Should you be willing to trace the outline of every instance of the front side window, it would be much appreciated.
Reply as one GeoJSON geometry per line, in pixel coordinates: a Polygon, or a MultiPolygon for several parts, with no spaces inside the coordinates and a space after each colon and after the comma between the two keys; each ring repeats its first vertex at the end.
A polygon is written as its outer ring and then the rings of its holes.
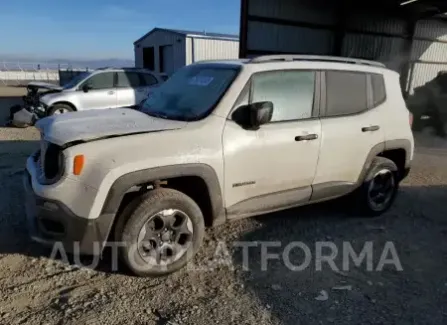
{"type": "Polygon", "coordinates": [[[326,71],[326,112],[325,116],[332,117],[359,113],[368,109],[367,100],[367,77],[365,73],[352,72],[348,71],[326,71]]]}
{"type": "Polygon", "coordinates": [[[87,78],[91,75],[91,72],[83,72],[74,77],[67,83],[62,87],[65,89],[70,89],[74,87],[83,80],[87,78]]]}
{"type": "Polygon", "coordinates": [[[96,90],[109,89],[114,88],[114,72],[101,72],[103,73],[99,73],[92,76],[87,80],[85,82],[81,87],[85,84],[89,86],[91,90],[96,90]]]}
{"type": "Polygon", "coordinates": [[[117,87],[120,88],[137,88],[141,86],[142,86],[142,82],[138,73],[134,72],[118,72],[117,75],[117,87]]]}
{"type": "Polygon", "coordinates": [[[239,67],[208,64],[202,64],[185,67],[176,72],[173,76],[154,90],[151,95],[144,103],[141,108],[141,111],[150,115],[169,119],[182,120],[198,120],[208,115],[214,108],[236,77],[239,71],[239,67]]]}
{"type": "Polygon", "coordinates": [[[314,100],[315,82],[315,72],[309,71],[276,71],[272,72],[260,73],[253,76],[252,81],[251,103],[256,102],[269,101],[273,103],[274,107],[273,111],[272,122],[279,121],[287,121],[304,119],[312,117],[312,113],[314,100]]]}

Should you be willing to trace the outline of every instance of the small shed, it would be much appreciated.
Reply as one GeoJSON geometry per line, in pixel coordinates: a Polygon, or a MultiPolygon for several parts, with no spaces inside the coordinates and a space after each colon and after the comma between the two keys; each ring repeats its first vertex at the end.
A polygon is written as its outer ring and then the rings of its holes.
{"type": "Polygon", "coordinates": [[[183,66],[202,60],[225,59],[234,59],[239,57],[239,37],[235,35],[201,32],[155,28],[134,42],[135,58],[135,66],[138,68],[145,68],[160,73],[166,73],[168,76],[183,66]]]}

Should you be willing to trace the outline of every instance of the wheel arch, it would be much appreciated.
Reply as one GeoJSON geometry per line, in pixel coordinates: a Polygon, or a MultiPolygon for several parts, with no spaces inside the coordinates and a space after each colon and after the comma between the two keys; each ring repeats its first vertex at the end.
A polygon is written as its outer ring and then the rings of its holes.
{"type": "MultiPolygon", "coordinates": [[[[223,198],[219,180],[216,173],[213,168],[205,164],[183,164],[168,166],[158,167],[141,170],[126,174],[116,179],[109,190],[101,212],[101,217],[106,215],[112,218],[109,229],[107,232],[107,237],[119,217],[119,213],[123,207],[129,200],[125,200],[126,195],[132,195],[131,189],[138,185],[139,187],[150,184],[155,184],[158,186],[167,182],[166,187],[176,189],[182,191],[186,183],[192,186],[197,185],[199,189],[197,193],[201,195],[208,195],[210,211],[208,216],[204,212],[205,222],[210,226],[214,226],[225,222],[225,211],[223,205],[223,198]],[[205,185],[207,193],[203,193],[204,188],[200,189],[201,184],[205,185]],[[169,185],[172,180],[173,186],[169,185]]],[[[197,199],[190,195],[198,204],[202,209],[201,202],[197,202],[197,199]]]]}
{"type": "Polygon", "coordinates": [[[56,102],[52,104],[51,104],[49,109],[51,109],[55,106],[61,104],[69,106],[75,110],[73,111],[77,111],[77,110],[76,106],[72,103],[68,101],[58,101],[56,102]]]}
{"type": "Polygon", "coordinates": [[[399,170],[400,177],[402,180],[405,176],[406,171],[410,169],[411,165],[412,143],[409,139],[397,139],[393,140],[382,142],[374,146],[370,151],[365,162],[356,184],[358,186],[362,184],[368,172],[375,157],[382,157],[387,158],[395,162],[399,170]]]}

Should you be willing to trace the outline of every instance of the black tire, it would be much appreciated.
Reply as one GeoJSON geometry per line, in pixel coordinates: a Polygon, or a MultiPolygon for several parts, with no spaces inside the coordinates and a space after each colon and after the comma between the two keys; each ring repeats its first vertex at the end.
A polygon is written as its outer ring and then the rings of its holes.
{"type": "Polygon", "coordinates": [[[205,231],[205,227],[203,215],[198,205],[188,196],[178,191],[171,189],[162,188],[153,190],[142,195],[131,201],[125,209],[117,222],[115,230],[115,239],[120,243],[119,254],[120,258],[131,271],[138,276],[149,277],[163,276],[174,272],[184,267],[193,257],[199,249],[202,243],[205,231]],[[171,210],[172,209],[180,211],[188,217],[192,225],[192,234],[185,252],[181,257],[166,265],[154,265],[143,259],[140,251],[138,251],[139,240],[138,239],[144,226],[157,215],[161,211],[171,210]]]}
{"type": "Polygon", "coordinates": [[[399,173],[396,164],[392,161],[386,158],[380,157],[376,157],[372,162],[369,170],[361,186],[353,193],[354,211],[358,216],[358,214],[372,217],[381,215],[391,207],[397,195],[399,186],[399,173]],[[384,186],[384,189],[389,187],[389,192],[384,190],[383,200],[385,201],[378,205],[372,197],[376,193],[372,190],[379,179],[385,179],[385,182],[389,185],[384,186]],[[389,177],[390,181],[386,181],[389,177]]]}
{"type": "Polygon", "coordinates": [[[75,110],[74,108],[69,105],[65,104],[55,104],[49,109],[47,115],[50,116],[55,115],[59,114],[57,112],[61,112],[60,114],[70,112],[74,112],[75,110]]]}

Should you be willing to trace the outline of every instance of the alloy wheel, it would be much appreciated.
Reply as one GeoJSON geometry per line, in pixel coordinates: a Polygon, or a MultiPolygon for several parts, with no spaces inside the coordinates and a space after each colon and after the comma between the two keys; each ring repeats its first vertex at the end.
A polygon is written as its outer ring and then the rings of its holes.
{"type": "Polygon", "coordinates": [[[152,265],[168,265],[173,263],[181,258],[186,253],[192,242],[194,232],[192,222],[185,212],[175,209],[165,209],[151,216],[142,227],[138,235],[137,250],[141,258],[146,262],[152,265]]]}

